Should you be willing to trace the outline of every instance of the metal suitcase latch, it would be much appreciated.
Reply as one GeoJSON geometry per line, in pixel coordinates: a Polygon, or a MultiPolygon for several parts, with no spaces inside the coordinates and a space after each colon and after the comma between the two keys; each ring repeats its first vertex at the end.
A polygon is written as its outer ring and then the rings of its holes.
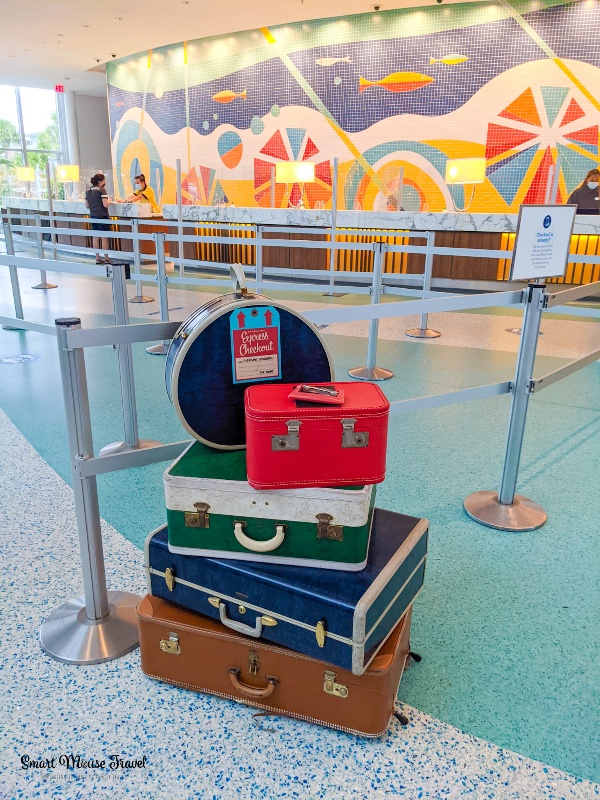
{"type": "Polygon", "coordinates": [[[367,447],[369,443],[369,432],[355,432],[354,427],[357,421],[356,419],[350,418],[344,418],[340,420],[343,428],[342,437],[342,448],[358,448],[367,447]]]}
{"type": "Polygon", "coordinates": [[[197,512],[185,512],[184,517],[185,527],[192,528],[210,528],[210,516],[208,512],[210,505],[204,502],[194,503],[197,512]]]}
{"type": "Polygon", "coordinates": [[[260,668],[260,664],[258,654],[254,651],[250,651],[248,656],[249,664],[249,674],[254,675],[258,674],[260,668]]]}
{"type": "Polygon", "coordinates": [[[295,450],[299,450],[300,448],[299,438],[300,420],[289,420],[285,422],[288,431],[288,435],[272,435],[272,451],[295,450]]]}
{"type": "Polygon", "coordinates": [[[165,568],[164,576],[168,591],[171,592],[174,590],[175,584],[175,574],[173,568],[165,568]]]}
{"type": "Polygon", "coordinates": [[[343,541],[343,525],[331,525],[332,515],[325,513],[315,515],[318,521],[317,526],[317,539],[325,539],[339,541],[343,541]]]}
{"type": "Polygon", "coordinates": [[[174,633],[169,633],[169,639],[160,639],[160,650],[167,653],[177,655],[181,654],[181,649],[179,643],[179,636],[174,633]]]}
{"type": "Polygon", "coordinates": [[[345,699],[348,697],[348,687],[335,681],[336,676],[334,672],[329,671],[325,671],[324,676],[324,682],[323,689],[325,693],[345,699]]]}

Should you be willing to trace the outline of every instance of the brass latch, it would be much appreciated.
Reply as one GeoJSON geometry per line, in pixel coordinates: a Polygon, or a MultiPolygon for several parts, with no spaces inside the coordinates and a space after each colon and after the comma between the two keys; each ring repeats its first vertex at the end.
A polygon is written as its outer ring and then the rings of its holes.
{"type": "Polygon", "coordinates": [[[179,636],[174,633],[169,633],[169,639],[160,639],[160,647],[161,651],[171,654],[178,655],[181,653],[179,642],[179,636]]]}
{"type": "Polygon", "coordinates": [[[258,654],[254,651],[250,651],[248,656],[249,664],[249,672],[251,675],[255,675],[259,673],[260,664],[258,654]]]}
{"type": "Polygon", "coordinates": [[[325,513],[315,515],[318,521],[317,526],[317,539],[325,539],[339,541],[343,541],[343,525],[331,525],[332,515],[325,513]]]}
{"type": "Polygon", "coordinates": [[[358,448],[367,447],[369,442],[369,432],[355,432],[354,427],[357,421],[356,419],[350,418],[344,418],[340,420],[343,428],[342,437],[342,448],[358,448]]]}
{"type": "Polygon", "coordinates": [[[348,697],[348,687],[335,681],[336,676],[334,672],[329,671],[325,671],[324,676],[324,684],[323,689],[325,693],[339,697],[344,699],[348,697]]]}
{"type": "Polygon", "coordinates": [[[166,584],[169,592],[173,591],[175,584],[175,579],[174,570],[171,568],[166,568],[164,575],[166,584]]]}
{"type": "Polygon", "coordinates": [[[289,420],[285,422],[288,431],[288,435],[272,435],[272,451],[295,450],[300,450],[299,436],[299,432],[301,421],[297,420],[289,420]]]}
{"type": "Polygon", "coordinates": [[[202,502],[194,503],[197,512],[185,512],[184,517],[185,527],[192,528],[210,528],[210,515],[208,514],[209,504],[202,502]]]}
{"type": "Polygon", "coordinates": [[[315,633],[317,642],[319,647],[322,648],[324,647],[326,635],[326,629],[324,620],[320,620],[317,624],[315,628],[315,633]]]}

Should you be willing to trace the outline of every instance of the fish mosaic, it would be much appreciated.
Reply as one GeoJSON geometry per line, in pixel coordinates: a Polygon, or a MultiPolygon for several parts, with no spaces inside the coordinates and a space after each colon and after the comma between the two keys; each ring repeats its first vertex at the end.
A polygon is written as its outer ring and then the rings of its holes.
{"type": "Polygon", "coordinates": [[[442,63],[448,65],[457,65],[465,62],[469,60],[468,56],[453,53],[445,56],[441,58],[436,58],[430,57],[430,65],[437,63],[442,63]]]}
{"type": "Polygon", "coordinates": [[[323,58],[315,59],[315,63],[320,66],[327,67],[332,66],[339,63],[352,63],[349,55],[344,57],[335,57],[323,58]]]}
{"type": "Polygon", "coordinates": [[[416,90],[434,81],[433,77],[419,73],[413,72],[395,72],[377,81],[369,81],[360,75],[359,82],[359,93],[370,87],[380,87],[394,93],[407,92],[416,90]]]}
{"type": "Polygon", "coordinates": [[[231,90],[225,90],[218,93],[212,96],[212,100],[223,104],[227,104],[238,98],[241,99],[246,100],[247,96],[247,91],[245,88],[242,92],[236,93],[231,90]]]}

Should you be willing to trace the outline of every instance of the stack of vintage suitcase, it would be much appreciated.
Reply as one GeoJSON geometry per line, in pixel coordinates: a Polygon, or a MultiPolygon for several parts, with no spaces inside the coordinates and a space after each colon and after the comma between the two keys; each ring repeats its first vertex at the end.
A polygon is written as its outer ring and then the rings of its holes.
{"type": "Polygon", "coordinates": [[[183,687],[240,701],[276,714],[289,715],[358,734],[376,737],[387,731],[408,652],[412,604],[423,583],[428,535],[427,521],[375,508],[376,484],[384,480],[389,403],[376,384],[333,381],[331,361],[317,330],[299,315],[266,297],[249,294],[241,270],[233,268],[237,292],[215,299],[194,313],[178,330],[167,357],[167,389],[181,421],[196,439],[164,474],[168,524],[148,536],[145,554],[149,593],[138,606],[142,668],[148,676],[183,687]]]}

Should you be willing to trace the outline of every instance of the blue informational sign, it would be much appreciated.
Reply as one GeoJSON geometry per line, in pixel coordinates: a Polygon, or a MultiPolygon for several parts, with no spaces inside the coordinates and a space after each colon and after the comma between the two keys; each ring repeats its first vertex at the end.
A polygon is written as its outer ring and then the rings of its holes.
{"type": "Polygon", "coordinates": [[[234,383],[257,382],[264,380],[272,380],[281,377],[280,317],[277,310],[272,306],[240,307],[230,315],[231,346],[232,352],[232,371],[234,383]]]}

